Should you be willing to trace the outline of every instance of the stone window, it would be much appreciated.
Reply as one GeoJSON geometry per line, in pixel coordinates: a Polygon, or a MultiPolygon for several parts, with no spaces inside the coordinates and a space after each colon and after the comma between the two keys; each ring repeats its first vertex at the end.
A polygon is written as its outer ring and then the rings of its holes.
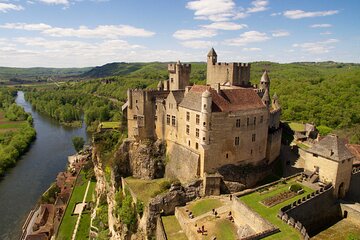
{"type": "Polygon", "coordinates": [[[253,150],[251,148],[250,154],[252,155],[253,154],[253,150]]]}
{"type": "Polygon", "coordinates": [[[230,154],[226,153],[226,157],[228,160],[229,155],[230,154]]]}
{"type": "Polygon", "coordinates": [[[188,144],[189,148],[190,147],[191,143],[189,139],[188,144]]]}
{"type": "Polygon", "coordinates": [[[260,119],[260,123],[263,123],[263,116],[261,116],[260,119]]]}
{"type": "Polygon", "coordinates": [[[196,114],[196,124],[199,125],[200,121],[200,115],[198,114],[196,114]]]}
{"type": "Polygon", "coordinates": [[[196,141],[195,148],[198,149],[199,147],[199,145],[196,141]]]}
{"type": "Polygon", "coordinates": [[[188,125],[186,125],[186,134],[188,134],[189,136],[190,130],[190,126],[188,125]]]}
{"type": "Polygon", "coordinates": [[[175,126],[176,124],[176,117],[174,116],[172,116],[172,126],[175,126]]]}
{"type": "Polygon", "coordinates": [[[256,125],[256,117],[254,117],[253,124],[256,125]]]}
{"type": "Polygon", "coordinates": [[[207,105],[205,104],[204,103],[203,108],[206,109],[207,105]]]}
{"type": "Polygon", "coordinates": [[[171,83],[175,82],[174,81],[172,77],[171,79],[171,83]]]}
{"type": "Polygon", "coordinates": [[[199,130],[200,129],[196,128],[196,138],[199,138],[199,130]]]}
{"type": "Polygon", "coordinates": [[[155,114],[155,121],[157,121],[157,116],[155,114]]]}
{"type": "Polygon", "coordinates": [[[235,137],[235,144],[237,147],[240,143],[240,138],[239,137],[235,137]]]}
{"type": "Polygon", "coordinates": [[[167,115],[167,125],[170,125],[170,115],[167,115]]]}
{"type": "Polygon", "coordinates": [[[248,116],[247,121],[247,126],[249,126],[249,125],[250,120],[248,116]]]}
{"type": "Polygon", "coordinates": [[[252,142],[255,142],[256,140],[256,134],[252,134],[252,142]]]}
{"type": "Polygon", "coordinates": [[[240,119],[236,119],[236,126],[238,129],[241,125],[241,120],[240,119]]]}
{"type": "Polygon", "coordinates": [[[206,122],[203,122],[203,126],[205,127],[206,126],[206,122]]]}
{"type": "Polygon", "coordinates": [[[190,112],[186,112],[186,121],[190,121],[190,112]]]}
{"type": "Polygon", "coordinates": [[[137,120],[137,115],[134,115],[133,118],[135,120],[137,120]]]}

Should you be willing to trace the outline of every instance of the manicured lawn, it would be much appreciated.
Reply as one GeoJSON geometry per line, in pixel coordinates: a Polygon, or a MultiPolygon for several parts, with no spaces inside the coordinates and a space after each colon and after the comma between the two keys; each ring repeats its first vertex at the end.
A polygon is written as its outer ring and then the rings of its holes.
{"type": "Polygon", "coordinates": [[[292,180],[284,184],[280,183],[273,189],[263,193],[255,192],[251,194],[240,197],[240,200],[244,202],[244,203],[270,222],[279,228],[281,232],[268,237],[265,239],[282,239],[286,240],[293,239],[301,239],[300,234],[293,228],[284,223],[282,220],[277,217],[277,214],[280,209],[281,208],[305,196],[313,191],[313,190],[302,185],[300,185],[304,188],[304,193],[296,196],[288,200],[276,205],[272,207],[266,207],[259,202],[269,197],[279,194],[279,193],[287,190],[291,184],[293,184],[296,180],[292,180]]]}
{"type": "Polygon", "coordinates": [[[187,240],[187,238],[185,234],[182,230],[179,223],[174,215],[170,215],[172,216],[168,216],[162,217],[162,219],[165,231],[168,239],[171,240],[187,240]]]}
{"type": "MultiPolygon", "coordinates": [[[[72,215],[73,210],[76,204],[77,203],[82,202],[86,189],[88,182],[85,178],[83,173],[80,173],[78,180],[74,189],[61,224],[59,230],[57,240],[66,240],[71,239],[76,223],[78,215],[72,215]]],[[[89,187],[88,194],[86,198],[87,200],[91,199],[92,193],[95,187],[96,182],[91,182],[89,187]]],[[[87,218],[84,214],[84,222],[81,221],[80,226],[83,230],[89,229],[90,220],[86,225],[87,218]]],[[[84,232],[88,232],[88,230],[84,232]]],[[[80,239],[82,238],[77,238],[80,239]]]]}
{"type": "Polygon", "coordinates": [[[161,185],[168,181],[168,179],[162,178],[161,179],[147,180],[138,179],[130,177],[125,179],[131,189],[135,194],[137,198],[144,202],[146,205],[155,193],[159,193],[163,190],[161,185]]]}
{"type": "Polygon", "coordinates": [[[209,198],[207,199],[205,199],[197,201],[189,206],[190,211],[194,214],[195,217],[199,216],[210,211],[212,211],[212,209],[215,209],[222,206],[223,205],[221,201],[219,199],[215,199],[209,198]]]}
{"type": "Polygon", "coordinates": [[[215,226],[216,235],[217,239],[235,240],[237,239],[236,228],[233,223],[228,220],[224,219],[223,219],[219,221],[218,221],[215,226]]]}
{"type": "Polygon", "coordinates": [[[289,124],[290,128],[294,131],[304,131],[304,124],[294,122],[290,122],[289,124]]]}

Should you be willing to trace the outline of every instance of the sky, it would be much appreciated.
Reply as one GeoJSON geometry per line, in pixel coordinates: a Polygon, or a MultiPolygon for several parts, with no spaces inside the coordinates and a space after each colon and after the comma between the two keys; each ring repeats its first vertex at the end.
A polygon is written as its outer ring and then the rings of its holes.
{"type": "Polygon", "coordinates": [[[360,0],[354,0],[0,0],[0,66],[19,67],[78,67],[99,66],[110,62],[191,61],[206,61],[206,55],[212,46],[218,54],[218,60],[222,62],[242,62],[265,61],[282,62],[315,61],[360,62],[360,0]]]}

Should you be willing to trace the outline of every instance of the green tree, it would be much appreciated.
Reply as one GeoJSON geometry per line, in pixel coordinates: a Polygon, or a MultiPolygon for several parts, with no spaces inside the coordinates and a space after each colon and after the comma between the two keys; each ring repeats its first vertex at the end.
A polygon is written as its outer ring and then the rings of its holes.
{"type": "Polygon", "coordinates": [[[85,143],[85,141],[82,137],[76,136],[72,138],[72,142],[74,147],[77,152],[79,152],[83,147],[85,143]]]}

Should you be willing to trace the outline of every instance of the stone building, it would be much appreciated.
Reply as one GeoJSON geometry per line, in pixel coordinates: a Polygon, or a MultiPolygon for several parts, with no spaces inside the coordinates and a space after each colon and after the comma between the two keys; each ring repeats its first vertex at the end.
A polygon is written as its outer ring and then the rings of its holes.
{"type": "Polygon", "coordinates": [[[207,68],[207,85],[189,86],[191,65],[178,63],[168,65],[169,79],[158,84],[157,90],[128,90],[128,101],[122,108],[127,111],[128,127],[128,138],[137,141],[141,141],[145,139],[162,140],[166,142],[168,159],[166,166],[166,176],[175,177],[184,182],[207,176],[215,176],[219,168],[228,165],[258,165],[271,164],[280,154],[281,137],[280,118],[281,108],[276,95],[270,100],[270,78],[265,70],[261,79],[259,89],[250,85],[250,64],[236,63],[217,63],[217,55],[214,49],[211,49],[208,55],[207,68]]]}
{"type": "Polygon", "coordinates": [[[331,183],[334,187],[334,196],[339,198],[343,198],[346,194],[349,189],[351,179],[353,162],[354,157],[351,153],[347,148],[343,139],[340,139],[337,135],[330,134],[325,137],[310,148],[306,150],[305,156],[305,165],[304,170],[308,172],[311,175],[318,175],[319,181],[326,183],[331,183]]]}

